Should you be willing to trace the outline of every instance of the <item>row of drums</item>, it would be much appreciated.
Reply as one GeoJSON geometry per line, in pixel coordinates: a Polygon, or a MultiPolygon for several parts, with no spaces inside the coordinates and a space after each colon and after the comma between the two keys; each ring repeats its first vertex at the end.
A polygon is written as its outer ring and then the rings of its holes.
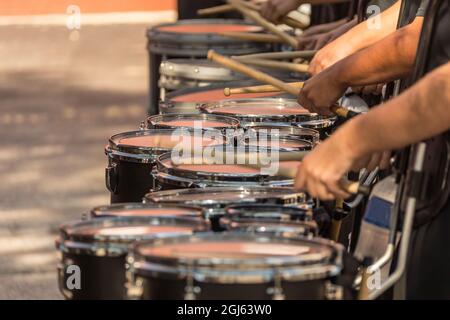
{"type": "MultiPolygon", "coordinates": [[[[275,93],[261,93],[253,95],[225,97],[223,89],[257,84],[203,59],[210,48],[227,55],[262,52],[275,49],[265,44],[241,41],[222,37],[217,33],[230,31],[263,32],[260,28],[245,22],[213,19],[180,21],[151,28],[147,34],[150,57],[151,115],[135,130],[112,135],[104,151],[108,159],[105,174],[106,185],[111,195],[111,204],[94,208],[80,220],[62,225],[56,245],[61,257],[59,267],[59,288],[66,299],[342,299],[351,286],[344,280],[354,276],[354,269],[349,268],[347,254],[341,245],[323,238],[329,226],[328,218],[305,193],[294,190],[291,178],[243,165],[216,163],[179,163],[173,160],[182,151],[213,155],[216,150],[254,152],[276,155],[285,152],[310,150],[329,134],[336,119],[320,117],[308,112],[288,97],[275,93]],[[81,272],[80,279],[74,278],[74,269],[81,272]],[[161,101],[156,111],[156,101],[161,101]]],[[[277,164],[295,170],[300,161],[284,161],[277,164]]]]}

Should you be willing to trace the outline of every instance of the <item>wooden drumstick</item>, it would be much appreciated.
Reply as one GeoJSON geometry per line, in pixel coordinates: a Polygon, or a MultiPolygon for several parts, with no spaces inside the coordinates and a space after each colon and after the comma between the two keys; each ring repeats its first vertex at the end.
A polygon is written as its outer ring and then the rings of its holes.
{"type": "MultiPolygon", "coordinates": [[[[202,9],[197,10],[197,14],[200,16],[211,15],[230,12],[237,10],[233,6],[229,4],[224,4],[226,5],[221,5],[208,8],[202,9]]],[[[282,18],[281,22],[293,28],[303,29],[307,26],[305,24],[292,17],[286,16],[282,18]]],[[[242,5],[251,10],[259,11],[260,7],[254,3],[248,2],[242,2],[242,5]]]]}
{"type": "Polygon", "coordinates": [[[256,59],[271,59],[275,60],[282,59],[289,59],[302,58],[306,59],[311,58],[317,53],[317,50],[305,50],[303,51],[297,51],[275,52],[270,52],[253,54],[236,56],[232,56],[232,58],[237,60],[256,59]]]}
{"type": "MultiPolygon", "coordinates": [[[[229,58],[216,53],[212,50],[209,50],[207,55],[208,59],[218,63],[231,69],[237,72],[243,73],[252,78],[259,81],[267,83],[279,88],[279,89],[295,96],[299,95],[299,90],[295,87],[281,81],[271,76],[253,68],[247,66],[237,61],[233,60],[229,58]]],[[[337,115],[344,118],[349,118],[354,116],[358,114],[343,107],[335,105],[330,108],[331,111],[337,115]]]]}
{"type": "Polygon", "coordinates": [[[283,43],[283,40],[276,36],[275,35],[259,33],[241,32],[219,32],[218,34],[224,37],[227,37],[240,40],[257,42],[276,43],[283,43]]]}
{"type": "Polygon", "coordinates": [[[256,66],[270,68],[286,70],[303,73],[307,72],[309,68],[309,64],[301,64],[285,62],[271,60],[259,59],[247,59],[243,60],[240,60],[248,64],[256,66]]]}
{"type": "Polygon", "coordinates": [[[290,45],[294,48],[298,47],[298,42],[295,37],[291,36],[279,29],[273,24],[264,19],[258,12],[250,10],[243,5],[242,5],[241,1],[237,0],[228,0],[228,2],[238,10],[246,17],[252,20],[270,32],[276,35],[286,43],[290,45]]]}
{"type": "Polygon", "coordinates": [[[283,82],[267,74],[236,61],[229,58],[216,53],[212,50],[209,50],[207,55],[208,59],[218,63],[235,71],[245,74],[250,77],[256,80],[273,85],[274,86],[293,95],[298,95],[298,89],[283,82]]]}
{"type": "MultiPolygon", "coordinates": [[[[282,91],[278,88],[272,85],[259,85],[257,86],[242,87],[236,88],[227,88],[229,87],[224,88],[224,94],[225,96],[229,96],[235,94],[257,93],[279,92],[282,91]]],[[[289,86],[294,86],[300,89],[301,88],[303,87],[304,82],[292,82],[287,84],[291,85],[289,86]]]]}

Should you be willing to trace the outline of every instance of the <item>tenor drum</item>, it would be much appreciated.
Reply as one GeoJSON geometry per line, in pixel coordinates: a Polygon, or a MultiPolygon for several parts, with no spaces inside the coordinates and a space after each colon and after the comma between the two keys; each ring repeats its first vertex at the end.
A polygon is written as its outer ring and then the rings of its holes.
{"type": "Polygon", "coordinates": [[[207,146],[216,145],[227,143],[227,139],[219,131],[197,130],[191,130],[184,128],[176,129],[155,129],[126,132],[114,135],[109,139],[109,143],[105,150],[108,160],[108,164],[106,168],[106,185],[111,194],[111,203],[136,202],[142,201],[143,196],[151,189],[154,188],[154,181],[151,171],[154,166],[156,158],[160,155],[182,145],[184,147],[202,148],[207,146]]]}
{"type": "Polygon", "coordinates": [[[166,190],[149,193],[145,195],[144,202],[148,203],[165,204],[182,204],[202,207],[205,211],[205,215],[211,220],[213,230],[224,230],[219,223],[220,218],[225,212],[225,208],[230,205],[241,204],[256,204],[294,206],[301,206],[308,210],[308,205],[306,204],[307,198],[305,193],[296,191],[291,188],[279,187],[264,187],[256,186],[248,187],[239,186],[235,187],[215,187],[178,189],[166,190]]]}
{"type": "Polygon", "coordinates": [[[304,128],[286,123],[254,123],[252,124],[248,124],[244,127],[247,129],[247,132],[253,133],[261,135],[261,134],[269,136],[291,136],[298,137],[304,140],[311,141],[315,146],[320,140],[320,132],[314,129],[304,128]]]}
{"type": "Polygon", "coordinates": [[[217,83],[233,81],[245,79],[246,77],[229,69],[223,67],[211,61],[204,59],[171,59],[162,62],[160,66],[160,76],[159,80],[160,96],[161,100],[165,101],[165,94],[168,92],[185,88],[202,87],[217,83]]]}
{"type": "Polygon", "coordinates": [[[229,300],[244,299],[270,300],[291,299],[295,300],[308,299],[327,299],[330,292],[336,291],[332,284],[343,268],[343,246],[322,239],[288,238],[278,237],[268,234],[231,232],[229,233],[200,233],[190,236],[181,236],[152,240],[136,244],[129,255],[130,270],[135,291],[139,293],[137,298],[154,300],[167,299],[229,300]]]}
{"type": "Polygon", "coordinates": [[[296,135],[282,134],[276,134],[272,135],[265,131],[250,131],[240,137],[238,144],[249,148],[250,149],[255,149],[265,151],[272,151],[276,150],[280,152],[297,151],[301,151],[310,150],[314,147],[315,143],[312,142],[311,139],[306,140],[301,137],[296,135]]]}
{"type": "Polygon", "coordinates": [[[279,236],[295,237],[304,236],[309,237],[317,235],[317,224],[312,220],[313,214],[312,209],[307,207],[291,207],[276,205],[246,204],[231,205],[225,209],[225,215],[219,219],[225,230],[252,232],[259,232],[272,233],[279,236]]]}
{"type": "Polygon", "coordinates": [[[136,216],[141,217],[163,216],[184,217],[188,217],[200,219],[203,219],[204,215],[203,216],[204,209],[200,207],[177,204],[163,204],[139,203],[118,203],[110,205],[100,206],[93,208],[90,213],[91,218],[120,217],[132,217],[136,216]]]}
{"type": "Polygon", "coordinates": [[[256,98],[254,99],[245,99],[225,100],[206,103],[202,104],[199,108],[203,113],[230,116],[239,119],[242,126],[266,123],[291,123],[308,121],[317,119],[319,115],[310,112],[302,107],[294,99],[274,98],[256,98]]]}
{"type": "MultiPolygon", "coordinates": [[[[156,166],[153,171],[154,177],[159,190],[171,189],[194,188],[216,187],[261,186],[268,186],[272,187],[279,186],[293,186],[293,179],[273,175],[266,173],[260,169],[241,165],[229,164],[176,164],[172,161],[170,152],[157,157],[156,166]]],[[[285,168],[296,168],[300,165],[300,161],[282,161],[278,165],[285,168]]]]}
{"type": "Polygon", "coordinates": [[[163,114],[161,115],[155,115],[147,118],[147,128],[164,129],[174,129],[182,127],[196,129],[212,129],[221,130],[224,134],[227,131],[236,131],[239,127],[239,120],[231,117],[202,114],[163,114]]]}
{"type": "Polygon", "coordinates": [[[280,93],[265,93],[241,94],[233,95],[233,97],[228,97],[224,95],[223,91],[225,87],[235,88],[240,87],[258,85],[262,83],[252,80],[245,81],[235,81],[222,84],[216,84],[205,87],[189,88],[182,89],[171,92],[166,95],[165,100],[160,102],[159,107],[160,114],[175,113],[179,114],[182,113],[201,113],[198,109],[199,106],[204,103],[239,98],[256,98],[280,96],[280,93]]]}
{"type": "Polygon", "coordinates": [[[308,129],[312,129],[317,131],[320,133],[320,137],[322,140],[328,137],[332,133],[336,119],[336,117],[327,117],[321,116],[320,118],[313,120],[308,121],[304,121],[294,124],[295,125],[301,128],[308,129]]]}
{"type": "Polygon", "coordinates": [[[65,224],[60,229],[60,235],[56,242],[56,246],[61,254],[61,260],[59,266],[59,289],[66,299],[123,299],[125,295],[125,259],[129,245],[135,241],[144,240],[172,235],[190,235],[196,231],[204,231],[209,229],[209,223],[198,219],[174,217],[155,217],[133,217],[101,218],[65,224]],[[71,290],[69,278],[76,269],[80,271],[80,287],[71,290]]]}
{"type": "Polygon", "coordinates": [[[157,114],[159,111],[152,107],[157,107],[159,100],[159,93],[158,86],[159,74],[158,70],[162,61],[173,58],[206,58],[208,50],[213,49],[221,54],[230,55],[237,55],[261,52],[270,51],[272,45],[264,43],[243,41],[221,36],[220,33],[229,31],[252,32],[261,32],[262,28],[248,23],[242,20],[206,19],[197,19],[193,20],[181,20],[174,23],[163,24],[150,28],[147,32],[150,70],[150,114],[157,114]]]}

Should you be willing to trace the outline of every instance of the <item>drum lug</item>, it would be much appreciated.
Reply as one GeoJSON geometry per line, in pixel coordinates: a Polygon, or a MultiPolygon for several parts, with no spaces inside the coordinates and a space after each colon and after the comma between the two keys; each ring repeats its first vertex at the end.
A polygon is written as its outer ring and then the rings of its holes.
{"type": "Polygon", "coordinates": [[[186,278],[186,282],[185,291],[184,300],[196,300],[197,296],[201,291],[200,287],[195,286],[194,284],[194,280],[193,271],[191,270],[189,270],[186,278]]]}
{"type": "Polygon", "coordinates": [[[143,280],[139,277],[135,277],[134,260],[133,255],[129,254],[126,259],[125,269],[126,277],[126,285],[125,283],[126,291],[126,298],[129,300],[137,300],[141,299],[143,292],[143,280]]]}
{"type": "Polygon", "coordinates": [[[342,300],[343,298],[343,290],[342,286],[336,285],[329,281],[328,280],[325,284],[325,299],[330,300],[342,300]]]}
{"type": "Polygon", "coordinates": [[[69,300],[73,298],[73,293],[69,290],[66,287],[64,282],[66,269],[68,265],[72,265],[75,263],[71,260],[62,258],[62,261],[57,265],[58,277],[58,286],[61,293],[64,297],[64,298],[69,300]]]}
{"type": "Polygon", "coordinates": [[[277,273],[274,278],[274,286],[267,289],[267,294],[271,295],[272,296],[272,300],[285,300],[286,297],[285,297],[282,286],[282,278],[280,274],[278,273],[277,273]]]}
{"type": "Polygon", "coordinates": [[[117,164],[115,163],[109,163],[107,167],[105,169],[105,180],[107,189],[112,193],[116,193],[117,191],[118,181],[117,168],[117,164]]]}
{"type": "Polygon", "coordinates": [[[145,130],[146,128],[146,122],[145,121],[141,121],[139,125],[139,130],[145,130]]]}

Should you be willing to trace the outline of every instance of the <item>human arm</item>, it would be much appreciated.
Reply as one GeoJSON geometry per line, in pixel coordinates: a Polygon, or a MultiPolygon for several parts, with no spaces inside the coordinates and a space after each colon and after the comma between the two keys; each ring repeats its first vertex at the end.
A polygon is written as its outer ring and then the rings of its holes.
{"type": "Polygon", "coordinates": [[[297,188],[307,189],[311,196],[327,200],[337,197],[345,198],[349,196],[342,188],[339,183],[340,179],[350,170],[362,163],[367,163],[373,154],[396,149],[418,142],[444,132],[450,128],[450,62],[433,71],[416,84],[399,96],[382,105],[373,108],[367,113],[354,118],[342,126],[329,138],[315,148],[303,161],[299,168],[295,184],[297,188]]]}

